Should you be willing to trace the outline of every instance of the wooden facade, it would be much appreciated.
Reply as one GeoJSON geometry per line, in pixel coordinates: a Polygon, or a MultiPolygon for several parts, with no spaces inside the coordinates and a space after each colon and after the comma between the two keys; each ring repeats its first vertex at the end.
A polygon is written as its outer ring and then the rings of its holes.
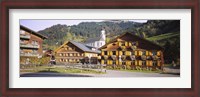
{"type": "Polygon", "coordinates": [[[107,64],[107,66],[113,66],[120,67],[125,66],[133,69],[137,67],[137,66],[140,67],[144,68],[148,67],[157,68],[161,69],[163,65],[164,62],[163,57],[163,48],[151,42],[139,37],[134,35],[130,33],[125,33],[120,36],[119,36],[115,39],[111,41],[99,49],[101,49],[101,64],[107,64]]]}
{"type": "Polygon", "coordinates": [[[70,41],[66,42],[58,48],[55,51],[56,62],[59,63],[59,62],[61,63],[65,62],[63,63],[79,63],[84,61],[84,63],[96,63],[97,57],[98,59],[98,54],[100,54],[100,51],[94,48],[88,46],[82,43],[80,43],[73,41],[70,41]]]}
{"type": "Polygon", "coordinates": [[[47,38],[47,37],[44,36],[28,28],[21,25],[20,26],[20,56],[23,57],[41,57],[43,53],[43,49],[42,46],[43,40],[47,38]]]}

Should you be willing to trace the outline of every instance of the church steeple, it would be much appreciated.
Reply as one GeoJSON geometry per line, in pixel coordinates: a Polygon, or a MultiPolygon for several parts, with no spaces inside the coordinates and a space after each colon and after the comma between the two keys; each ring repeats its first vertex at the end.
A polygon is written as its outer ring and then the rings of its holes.
{"type": "Polygon", "coordinates": [[[100,39],[101,41],[105,41],[106,39],[105,30],[104,27],[101,31],[100,39]]]}

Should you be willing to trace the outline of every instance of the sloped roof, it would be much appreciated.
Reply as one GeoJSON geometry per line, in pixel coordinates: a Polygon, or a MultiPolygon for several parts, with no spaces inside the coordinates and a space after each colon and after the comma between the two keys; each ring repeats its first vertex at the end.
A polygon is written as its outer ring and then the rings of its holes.
{"type": "Polygon", "coordinates": [[[103,46],[98,49],[101,49],[107,47],[107,45],[116,41],[117,41],[117,39],[121,38],[119,39],[123,38],[124,40],[128,40],[129,39],[124,38],[124,36],[126,36],[126,35],[130,37],[129,40],[130,40],[134,40],[135,41],[136,40],[140,42],[139,45],[140,49],[146,49],[151,50],[156,49],[163,50],[164,48],[150,41],[140,37],[128,32],[126,32],[122,34],[114,39],[107,43],[103,46]]]}
{"type": "Polygon", "coordinates": [[[20,25],[20,29],[22,29],[27,31],[43,39],[47,39],[47,37],[43,35],[32,30],[22,25],[20,25]]]}
{"type": "Polygon", "coordinates": [[[91,43],[97,41],[98,41],[102,38],[98,37],[95,37],[97,38],[90,38],[85,41],[85,43],[91,43]]]}
{"type": "Polygon", "coordinates": [[[91,50],[93,49],[89,46],[85,45],[85,44],[73,41],[68,41],[66,42],[54,51],[57,51],[58,50],[63,46],[70,42],[71,43],[85,52],[99,53],[100,53],[100,50],[96,49],[97,50],[91,50]]]}

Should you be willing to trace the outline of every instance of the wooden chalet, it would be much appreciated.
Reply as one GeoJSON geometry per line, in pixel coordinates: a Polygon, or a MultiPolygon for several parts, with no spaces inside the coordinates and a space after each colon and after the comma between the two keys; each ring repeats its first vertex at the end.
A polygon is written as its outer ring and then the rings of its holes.
{"type": "Polygon", "coordinates": [[[47,38],[47,37],[40,34],[28,28],[21,25],[20,26],[20,57],[41,57],[43,54],[43,50],[42,46],[43,40],[47,38]]]}
{"type": "Polygon", "coordinates": [[[164,61],[163,56],[163,48],[160,46],[149,41],[132,34],[133,33],[123,33],[123,34],[119,36],[112,40],[108,43],[99,49],[101,49],[101,64],[107,64],[107,66],[113,66],[120,67],[124,66],[134,69],[137,67],[142,67],[142,68],[146,67],[153,68],[157,68],[161,69],[163,65],[164,61]]]}
{"type": "Polygon", "coordinates": [[[59,63],[80,63],[78,62],[85,63],[90,63],[94,64],[95,62],[95,64],[99,61],[97,60],[99,53],[100,55],[100,50],[97,49],[93,47],[86,45],[85,44],[73,41],[68,41],[66,42],[58,48],[55,51],[56,62],[59,63]]]}

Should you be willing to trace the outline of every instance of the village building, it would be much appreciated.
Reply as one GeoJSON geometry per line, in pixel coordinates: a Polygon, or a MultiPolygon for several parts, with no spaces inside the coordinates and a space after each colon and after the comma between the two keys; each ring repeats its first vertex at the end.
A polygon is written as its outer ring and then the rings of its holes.
{"type": "Polygon", "coordinates": [[[164,63],[163,54],[163,48],[160,46],[156,44],[144,39],[132,34],[133,33],[123,33],[123,34],[117,37],[109,42],[105,45],[100,48],[101,50],[101,64],[107,64],[107,66],[121,67],[126,66],[127,68],[136,69],[136,67],[145,68],[157,68],[162,69],[163,63],[164,63]]]}
{"type": "Polygon", "coordinates": [[[89,63],[96,64],[98,60],[97,60],[99,53],[100,55],[100,50],[99,50],[94,47],[89,46],[84,44],[85,43],[81,43],[73,41],[68,41],[66,42],[54,51],[55,52],[56,62],[59,63],[78,63],[82,62],[83,59],[85,61],[83,62],[89,63]]]}
{"type": "Polygon", "coordinates": [[[96,47],[94,48],[99,48],[103,46],[104,44],[105,46],[106,34],[105,36],[105,31],[104,28],[101,32],[100,36],[95,38],[91,38],[85,41],[85,44],[89,46],[96,47]]]}
{"type": "Polygon", "coordinates": [[[47,37],[40,34],[24,26],[20,25],[20,57],[30,58],[34,57],[38,58],[42,57],[43,53],[43,51],[42,44],[44,39],[47,39],[47,37]]]}

